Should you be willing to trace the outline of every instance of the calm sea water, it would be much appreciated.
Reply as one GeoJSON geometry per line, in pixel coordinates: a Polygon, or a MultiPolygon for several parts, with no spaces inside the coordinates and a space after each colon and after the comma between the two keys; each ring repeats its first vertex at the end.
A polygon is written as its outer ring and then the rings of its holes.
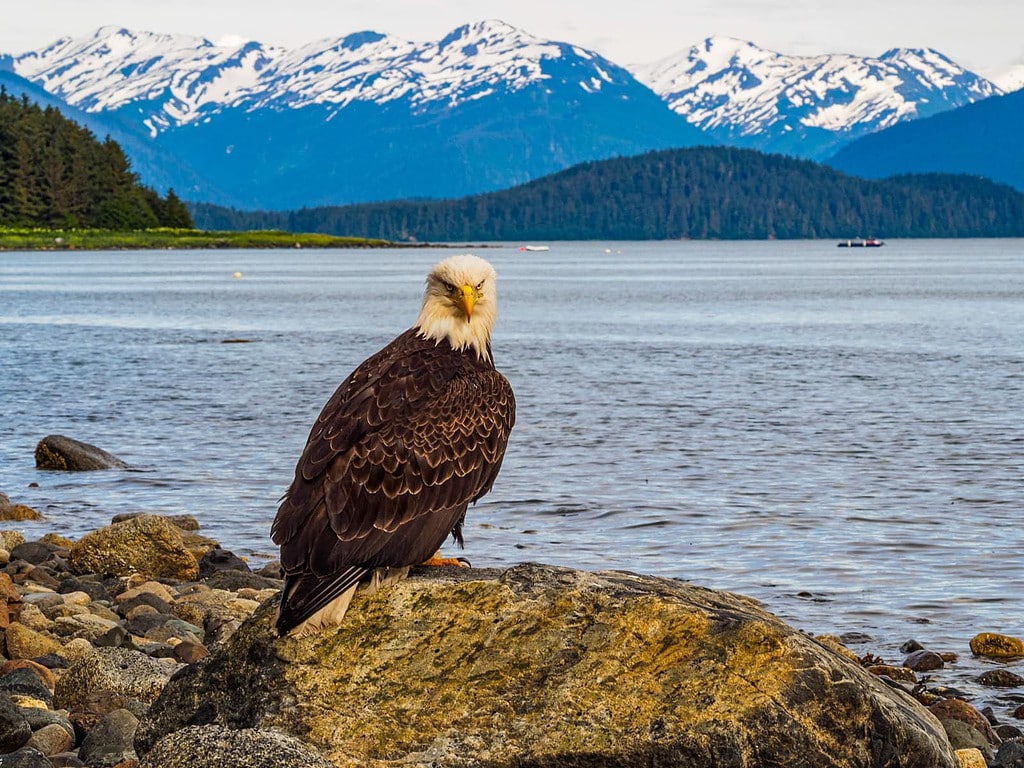
{"type": "MultiPolygon", "coordinates": [[[[831,242],[554,244],[548,253],[523,253],[512,247],[475,249],[499,270],[501,312],[494,339],[496,361],[517,390],[518,420],[496,488],[468,516],[466,556],[479,567],[533,560],[591,569],[615,568],[674,577],[758,597],[771,610],[807,632],[864,632],[872,639],[852,647],[900,661],[899,645],[909,638],[962,655],[951,679],[968,686],[982,664],[969,658],[968,639],[981,630],[1024,635],[1024,525],[1024,241],[893,241],[883,249],[839,249],[831,242]]],[[[426,269],[451,250],[415,249],[390,251],[258,251],[0,254],[0,491],[45,513],[46,524],[19,526],[29,536],[52,530],[75,537],[123,512],[188,513],[227,548],[258,561],[276,555],[267,531],[312,421],[337,384],[355,365],[415,320],[426,269]],[[32,462],[35,443],[51,432],[97,444],[129,461],[136,471],[70,474],[36,472],[32,462]]],[[[1014,694],[987,694],[1008,707],[1014,694]]]]}

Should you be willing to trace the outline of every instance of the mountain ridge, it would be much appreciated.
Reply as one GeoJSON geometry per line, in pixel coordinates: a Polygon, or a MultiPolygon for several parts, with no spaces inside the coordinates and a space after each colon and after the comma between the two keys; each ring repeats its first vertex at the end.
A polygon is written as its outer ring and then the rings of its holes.
{"type": "Polygon", "coordinates": [[[1019,126],[1024,119],[1024,90],[1019,90],[921,120],[895,126],[885,131],[866,136],[846,146],[827,161],[828,165],[844,172],[868,178],[878,178],[907,173],[950,172],[980,176],[1024,190],[1024,155],[1020,150],[1019,126]]]}

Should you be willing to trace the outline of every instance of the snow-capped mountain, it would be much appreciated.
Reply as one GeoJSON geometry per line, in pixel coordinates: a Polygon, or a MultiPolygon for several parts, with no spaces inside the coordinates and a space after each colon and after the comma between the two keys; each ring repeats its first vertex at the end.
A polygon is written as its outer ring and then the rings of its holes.
{"type": "Polygon", "coordinates": [[[903,121],[924,117],[1002,93],[996,85],[964,69],[933,49],[892,49],[875,58],[840,54],[813,56],[789,56],[760,48],[753,43],[726,37],[710,37],[701,44],[649,65],[631,68],[635,75],[663,98],[672,109],[725,143],[784,152],[818,159],[845,142],[903,121]]]}
{"type": "Polygon", "coordinates": [[[14,59],[13,68],[16,73],[36,83],[73,106],[91,113],[112,112],[133,104],[149,104],[158,106],[142,120],[153,134],[170,125],[180,125],[197,120],[207,113],[232,104],[259,82],[261,72],[285,51],[248,42],[235,46],[219,46],[203,38],[138,32],[107,26],[84,38],[63,38],[40,51],[26,53],[14,59]]]}
{"type": "Polygon", "coordinates": [[[115,111],[128,105],[149,104],[151,112],[145,119],[153,133],[200,120],[221,109],[241,107],[248,110],[329,105],[339,109],[358,101],[381,104],[402,99],[421,108],[430,103],[444,103],[449,107],[502,92],[514,92],[550,78],[544,63],[575,60],[579,73],[578,87],[585,91],[599,91],[604,84],[622,84],[631,77],[623,70],[578,47],[542,40],[501,21],[488,21],[459,27],[440,41],[417,43],[374,32],[363,32],[336,39],[325,39],[291,51],[254,42],[224,46],[202,38],[131,31],[107,26],[82,39],[63,38],[42,51],[29,53],[14,59],[14,71],[86,111],[115,111]]]}
{"type": "Polygon", "coordinates": [[[205,176],[209,183],[175,188],[184,198],[247,207],[281,208],[409,197],[457,196],[507,187],[580,162],[708,141],[622,67],[578,46],[540,39],[497,20],[461,26],[440,40],[418,44],[375,32],[363,32],[287,50],[253,42],[222,46],[202,38],[154,34],[105,26],[89,37],[63,39],[44,49],[15,57],[12,70],[79,109],[144,128],[156,144],[205,176]]]}

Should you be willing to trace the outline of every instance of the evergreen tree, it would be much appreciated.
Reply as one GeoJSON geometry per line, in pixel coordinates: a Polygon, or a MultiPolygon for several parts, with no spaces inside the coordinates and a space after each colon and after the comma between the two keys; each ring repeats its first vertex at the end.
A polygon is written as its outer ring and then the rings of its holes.
{"type": "Polygon", "coordinates": [[[42,109],[30,102],[26,96],[16,100],[0,87],[0,225],[137,229],[161,226],[192,228],[191,218],[181,200],[170,191],[165,199],[140,184],[121,148],[109,138],[98,142],[91,132],[66,119],[55,108],[42,109]]]}

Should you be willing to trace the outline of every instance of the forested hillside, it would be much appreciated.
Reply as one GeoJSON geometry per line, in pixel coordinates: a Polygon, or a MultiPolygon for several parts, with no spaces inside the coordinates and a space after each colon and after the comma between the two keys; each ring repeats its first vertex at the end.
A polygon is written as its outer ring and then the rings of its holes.
{"type": "Polygon", "coordinates": [[[171,190],[164,198],[140,184],[120,146],[111,140],[99,141],[91,132],[68,120],[52,107],[42,108],[23,98],[15,98],[0,87],[0,225],[11,226],[115,229],[141,229],[159,227],[191,228],[192,222],[188,210],[171,190]]]}
{"type": "Polygon", "coordinates": [[[1024,194],[978,177],[933,174],[874,181],[851,177],[815,163],[731,148],[703,147],[653,152],[639,156],[586,163],[509,190],[455,200],[394,202],[308,209],[286,213],[247,213],[200,205],[191,208],[199,226],[218,229],[281,229],[418,241],[597,239],[726,239],[888,237],[975,237],[1024,236],[1024,194]]]}

